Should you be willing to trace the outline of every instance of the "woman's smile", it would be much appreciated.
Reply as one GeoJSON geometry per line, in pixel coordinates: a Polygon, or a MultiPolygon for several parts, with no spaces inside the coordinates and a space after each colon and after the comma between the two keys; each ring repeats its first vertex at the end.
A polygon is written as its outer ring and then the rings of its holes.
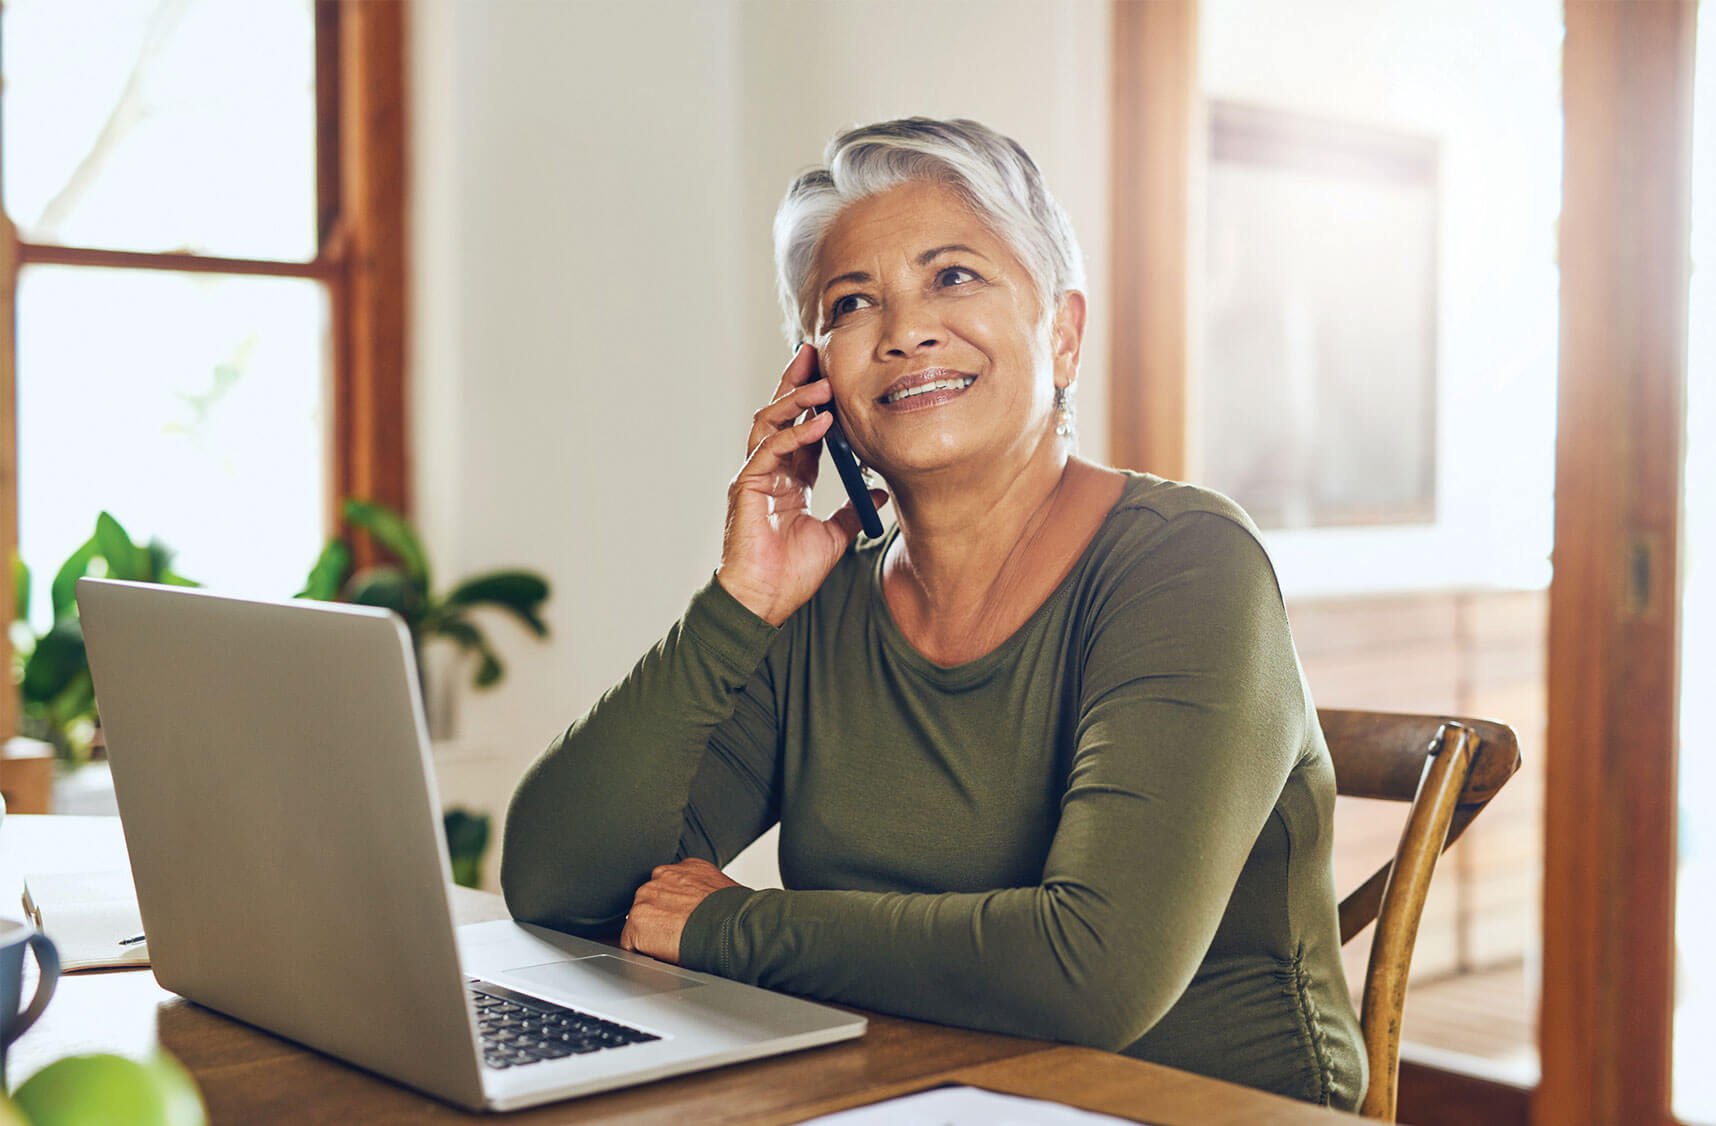
{"type": "Polygon", "coordinates": [[[888,411],[899,412],[925,410],[945,404],[959,397],[977,381],[977,375],[944,368],[928,368],[897,379],[877,400],[888,411]]]}

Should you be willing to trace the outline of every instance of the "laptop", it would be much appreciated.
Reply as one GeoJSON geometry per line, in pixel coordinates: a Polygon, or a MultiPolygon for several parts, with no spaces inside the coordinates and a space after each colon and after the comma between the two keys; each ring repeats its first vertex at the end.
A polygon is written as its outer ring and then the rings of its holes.
{"type": "Polygon", "coordinates": [[[387,610],[339,604],[243,600],[190,589],[84,578],[77,597],[144,929],[160,985],[200,1004],[465,1108],[514,1109],[860,1036],[867,1023],[857,1016],[535,926],[499,921],[455,927],[450,903],[449,866],[410,637],[400,619],[387,610]]]}

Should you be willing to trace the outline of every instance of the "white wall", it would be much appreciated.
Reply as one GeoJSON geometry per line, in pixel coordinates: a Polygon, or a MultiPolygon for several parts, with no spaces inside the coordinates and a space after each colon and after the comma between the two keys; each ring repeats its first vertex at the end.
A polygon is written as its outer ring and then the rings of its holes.
{"type": "Polygon", "coordinates": [[[532,756],[624,673],[675,617],[717,563],[726,483],[739,464],[749,415],[773,386],[786,359],[773,292],[769,222],[790,176],[819,161],[827,137],[848,124],[908,114],[975,117],[1019,139],[1070,213],[1087,254],[1093,312],[1080,402],[1085,452],[1102,457],[1107,348],[1109,53],[1107,0],[761,0],[550,2],[543,0],[422,0],[413,10],[414,313],[412,427],[416,515],[444,579],[492,566],[528,564],[551,579],[550,643],[536,646],[503,622],[493,632],[510,672],[499,690],[461,699],[460,736],[492,753],[475,782],[464,768],[454,797],[497,805],[532,756]]]}

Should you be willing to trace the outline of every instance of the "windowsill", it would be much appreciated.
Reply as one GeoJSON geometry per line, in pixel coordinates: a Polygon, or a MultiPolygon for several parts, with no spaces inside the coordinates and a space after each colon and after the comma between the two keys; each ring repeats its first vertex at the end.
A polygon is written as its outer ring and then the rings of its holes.
{"type": "Polygon", "coordinates": [[[1546,547],[1538,551],[1510,546],[1534,538],[1547,545],[1547,537],[1499,534],[1489,529],[1436,524],[1423,526],[1338,528],[1264,531],[1262,537],[1276,569],[1283,596],[1288,600],[1312,598],[1461,591],[1516,591],[1547,589],[1551,571],[1546,547]]]}

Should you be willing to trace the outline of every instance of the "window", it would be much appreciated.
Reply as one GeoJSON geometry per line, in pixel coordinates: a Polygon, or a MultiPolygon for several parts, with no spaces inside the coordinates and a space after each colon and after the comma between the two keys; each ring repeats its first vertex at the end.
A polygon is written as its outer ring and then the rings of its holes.
{"type": "MultiPolygon", "coordinates": [[[[0,554],[16,545],[37,578],[31,594],[38,627],[45,625],[47,580],[108,509],[139,542],[156,536],[178,552],[176,571],[223,588],[282,597],[295,593],[332,523],[336,497],[357,494],[404,508],[404,4],[331,0],[104,0],[99,10],[47,0],[8,0],[0,12],[0,203],[0,317],[16,334],[0,338],[0,479],[17,483],[0,500],[0,554]]],[[[11,568],[4,568],[0,592],[12,606],[11,568]]],[[[14,730],[9,692],[0,719],[14,730]]]]}

